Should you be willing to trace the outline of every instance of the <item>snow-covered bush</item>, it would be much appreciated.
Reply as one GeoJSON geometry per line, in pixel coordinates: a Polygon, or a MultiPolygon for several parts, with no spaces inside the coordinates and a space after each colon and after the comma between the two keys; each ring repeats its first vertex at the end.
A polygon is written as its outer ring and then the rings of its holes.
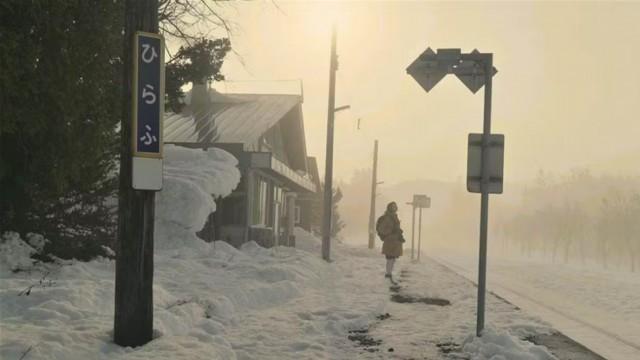
{"type": "Polygon", "coordinates": [[[31,233],[27,233],[26,238],[27,236],[27,242],[35,249],[37,253],[42,253],[46,244],[49,243],[49,240],[45,239],[43,235],[39,234],[31,233]]]}
{"type": "Polygon", "coordinates": [[[40,253],[43,249],[47,241],[42,235],[30,233],[26,235],[29,243],[23,241],[18,233],[9,231],[4,233],[0,240],[0,271],[16,271],[25,270],[31,267],[35,261],[31,256],[40,253]]]}

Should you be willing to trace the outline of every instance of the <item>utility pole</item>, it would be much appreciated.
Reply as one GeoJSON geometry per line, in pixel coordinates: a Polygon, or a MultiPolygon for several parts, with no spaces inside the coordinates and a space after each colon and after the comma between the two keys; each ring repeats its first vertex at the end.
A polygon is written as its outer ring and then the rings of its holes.
{"type": "Polygon", "coordinates": [[[377,189],[377,172],[378,150],[378,140],[374,140],[374,154],[372,178],[371,197],[370,209],[369,224],[369,238],[368,249],[374,249],[375,231],[375,212],[377,189]]]}
{"type": "MultiPolygon", "coordinates": [[[[153,276],[154,204],[155,192],[146,190],[134,190],[132,186],[133,136],[132,120],[134,113],[132,109],[133,93],[132,84],[134,68],[133,62],[137,55],[133,53],[135,31],[142,31],[158,34],[158,0],[127,0],[125,15],[125,37],[123,69],[123,111],[121,123],[121,136],[118,227],[115,296],[114,327],[114,343],[123,346],[140,346],[152,340],[153,322],[153,305],[152,292],[153,276]]],[[[154,94],[161,102],[164,94],[154,94]]]]}
{"type": "Polygon", "coordinates": [[[338,64],[336,52],[336,39],[337,37],[335,24],[332,30],[330,64],[330,73],[329,90],[328,107],[327,136],[325,169],[324,196],[323,226],[322,233],[322,258],[326,261],[330,261],[330,250],[333,200],[332,182],[333,170],[333,154],[334,132],[335,100],[335,81],[338,64]]]}

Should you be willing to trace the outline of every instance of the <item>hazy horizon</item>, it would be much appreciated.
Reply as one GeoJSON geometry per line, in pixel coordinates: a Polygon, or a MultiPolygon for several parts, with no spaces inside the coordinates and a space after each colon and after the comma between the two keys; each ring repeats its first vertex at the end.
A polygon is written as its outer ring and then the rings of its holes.
{"type": "Polygon", "coordinates": [[[338,29],[337,48],[340,66],[337,75],[336,105],[350,104],[352,109],[336,115],[334,178],[347,181],[357,169],[371,168],[374,138],[380,141],[379,178],[391,183],[424,178],[453,181],[466,176],[466,141],[468,132],[481,132],[483,91],[472,94],[453,76],[446,77],[428,94],[405,72],[406,67],[428,46],[433,48],[460,47],[464,51],[478,50],[493,53],[498,73],[494,78],[492,132],[505,134],[505,182],[533,180],[539,170],[561,173],[577,168],[589,168],[593,173],[638,174],[635,157],[640,128],[636,123],[640,117],[640,72],[635,64],[640,48],[627,40],[640,37],[640,3],[545,3],[511,2],[507,3],[373,2],[280,2],[275,3],[246,3],[224,8],[236,25],[231,44],[240,56],[229,56],[222,70],[229,81],[214,84],[221,91],[299,91],[298,78],[304,83],[304,111],[308,153],[318,158],[320,174],[324,174],[329,57],[331,22],[336,21],[338,29]],[[360,130],[356,129],[357,118],[362,118],[360,130]]]}

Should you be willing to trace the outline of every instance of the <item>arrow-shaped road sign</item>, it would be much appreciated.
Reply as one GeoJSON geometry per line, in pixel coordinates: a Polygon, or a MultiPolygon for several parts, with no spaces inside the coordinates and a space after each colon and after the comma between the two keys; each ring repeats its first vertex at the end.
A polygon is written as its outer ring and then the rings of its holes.
{"type": "Polygon", "coordinates": [[[443,78],[447,75],[447,70],[439,69],[436,57],[436,53],[431,48],[427,48],[418,58],[412,62],[406,70],[409,75],[413,77],[424,90],[428,92],[443,78]]]}
{"type": "MultiPolygon", "coordinates": [[[[413,77],[424,90],[428,92],[443,78],[448,74],[453,74],[457,76],[469,90],[475,93],[484,86],[485,80],[484,62],[482,60],[482,55],[479,51],[474,49],[470,54],[461,54],[460,49],[438,49],[436,54],[431,48],[427,48],[421,55],[412,62],[406,70],[409,75],[413,77]]],[[[494,66],[492,76],[498,73],[494,66]]]]}
{"type": "MultiPolygon", "coordinates": [[[[453,72],[472,93],[476,93],[479,89],[483,87],[485,83],[485,66],[480,62],[472,60],[462,60],[459,65],[455,67],[453,72]]],[[[471,53],[472,54],[477,55],[481,53],[475,48],[471,53]]],[[[493,76],[497,73],[497,69],[493,66],[493,76]]]]}

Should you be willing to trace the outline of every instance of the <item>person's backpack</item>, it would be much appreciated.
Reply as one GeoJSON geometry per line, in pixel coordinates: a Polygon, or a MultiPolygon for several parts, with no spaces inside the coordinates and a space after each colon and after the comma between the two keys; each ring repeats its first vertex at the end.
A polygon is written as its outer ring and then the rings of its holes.
{"type": "Polygon", "coordinates": [[[376,230],[377,234],[380,238],[382,241],[383,236],[387,234],[381,234],[381,227],[382,221],[385,216],[384,214],[377,219],[376,224],[376,230]]]}

